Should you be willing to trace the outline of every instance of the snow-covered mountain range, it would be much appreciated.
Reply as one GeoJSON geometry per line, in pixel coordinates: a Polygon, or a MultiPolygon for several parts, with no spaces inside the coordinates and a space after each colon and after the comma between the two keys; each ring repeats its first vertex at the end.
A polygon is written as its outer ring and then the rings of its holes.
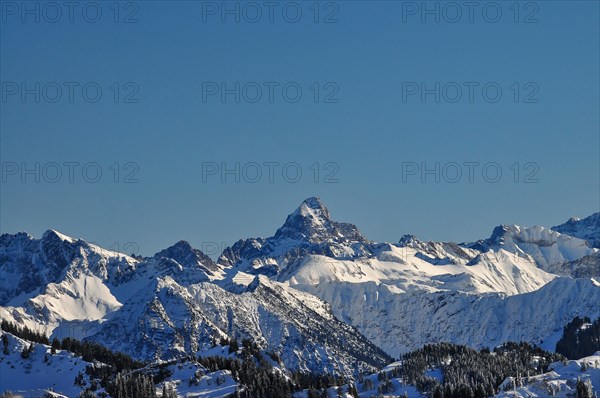
{"type": "Polygon", "coordinates": [[[226,336],[239,339],[248,338],[261,343],[264,348],[278,353],[288,366],[301,370],[320,369],[335,373],[351,375],[359,371],[373,370],[389,361],[390,357],[368,341],[352,327],[334,318],[328,305],[317,298],[262,276],[254,278],[243,290],[233,293],[222,288],[215,281],[224,280],[224,270],[198,251],[181,242],[150,258],[137,259],[99,248],[49,230],[39,241],[26,234],[2,236],[2,280],[13,282],[2,286],[4,301],[0,311],[1,318],[59,337],[88,338],[141,359],[168,359],[209,349],[214,340],[226,336]],[[57,270],[35,279],[27,278],[28,274],[41,272],[45,269],[57,270]]]}
{"type": "Polygon", "coordinates": [[[576,316],[600,317],[600,282],[599,213],[552,228],[501,225],[493,229],[491,237],[470,243],[425,242],[407,234],[396,243],[376,243],[363,236],[355,225],[333,221],[329,211],[318,198],[308,198],[292,213],[272,237],[241,240],[223,251],[217,262],[182,241],[147,258],[131,257],[49,230],[39,240],[25,233],[1,235],[0,239],[0,317],[53,336],[86,338],[141,359],[166,359],[209,350],[214,340],[225,336],[255,340],[266,351],[277,353],[288,369],[327,371],[349,376],[378,369],[400,354],[429,342],[446,341],[479,347],[496,345],[509,340],[524,340],[552,350],[565,324],[576,316]]]}
{"type": "MultiPolygon", "coordinates": [[[[424,242],[411,235],[403,236],[398,243],[375,243],[363,237],[354,225],[334,222],[321,200],[310,198],[288,217],[284,225],[272,237],[240,241],[224,251],[218,262],[232,274],[264,274],[297,289],[313,294],[330,304],[335,316],[354,326],[370,340],[394,356],[429,342],[448,341],[479,346],[494,345],[509,340],[525,340],[552,349],[565,323],[578,314],[600,315],[600,292],[597,281],[600,274],[600,251],[585,240],[538,226],[527,228],[503,225],[495,228],[489,238],[472,243],[424,242]]],[[[600,226],[589,222],[585,224],[586,236],[593,236],[600,226]]]]}

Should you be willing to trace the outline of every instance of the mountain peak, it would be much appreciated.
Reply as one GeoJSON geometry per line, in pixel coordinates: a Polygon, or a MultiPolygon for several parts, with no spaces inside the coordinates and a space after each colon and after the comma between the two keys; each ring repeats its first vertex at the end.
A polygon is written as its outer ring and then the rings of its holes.
{"type": "Polygon", "coordinates": [[[346,244],[351,242],[358,243],[366,243],[367,239],[362,236],[357,227],[352,224],[337,222],[332,220],[328,210],[319,198],[315,197],[310,197],[301,203],[301,205],[291,214],[287,218],[283,226],[276,231],[274,239],[284,238],[318,244],[326,242],[336,242],[346,244]]]}
{"type": "Polygon", "coordinates": [[[297,216],[317,218],[321,218],[331,221],[330,215],[328,210],[322,202],[318,197],[310,197],[301,203],[301,204],[290,216],[297,216]]]}
{"type": "Polygon", "coordinates": [[[412,245],[421,243],[421,242],[415,235],[409,234],[404,234],[400,239],[398,243],[399,247],[405,247],[407,246],[411,247],[412,245]]]}
{"type": "Polygon", "coordinates": [[[181,240],[173,245],[153,255],[155,259],[167,258],[175,260],[178,263],[188,269],[200,268],[206,271],[211,272],[215,271],[217,268],[216,264],[207,256],[201,251],[192,247],[190,243],[183,240],[181,240]]]}
{"type": "Polygon", "coordinates": [[[301,203],[299,207],[292,213],[288,216],[282,227],[277,230],[275,237],[285,237],[297,240],[319,241],[331,232],[333,224],[328,210],[318,197],[310,197],[301,203]]]}
{"type": "Polygon", "coordinates": [[[586,240],[592,248],[600,248],[600,211],[582,219],[577,217],[571,217],[566,223],[550,228],[553,230],[562,234],[566,234],[575,237],[586,240]]]}
{"type": "Polygon", "coordinates": [[[336,258],[353,258],[372,254],[373,244],[363,236],[355,225],[333,221],[328,210],[318,197],[310,197],[302,202],[299,207],[287,217],[285,223],[269,238],[248,239],[237,242],[230,248],[226,248],[217,263],[225,266],[242,265],[246,267],[245,272],[254,274],[261,273],[271,275],[309,254],[313,254],[336,258]]]}
{"type": "Polygon", "coordinates": [[[170,247],[172,248],[177,248],[177,249],[193,251],[194,250],[190,243],[184,240],[181,240],[170,247]]]}
{"type": "Polygon", "coordinates": [[[322,202],[319,197],[317,197],[313,196],[308,198],[303,201],[302,205],[306,205],[311,207],[312,208],[316,209],[317,208],[324,207],[323,203],[322,202]]]}
{"type": "Polygon", "coordinates": [[[500,225],[499,225],[494,228],[490,237],[488,240],[491,243],[497,245],[501,245],[504,241],[505,236],[509,230],[509,226],[504,224],[500,225]]]}
{"type": "Polygon", "coordinates": [[[73,238],[61,233],[56,230],[52,229],[49,229],[44,232],[42,239],[47,240],[47,239],[54,240],[66,241],[72,243],[76,241],[77,240],[73,238]]]}

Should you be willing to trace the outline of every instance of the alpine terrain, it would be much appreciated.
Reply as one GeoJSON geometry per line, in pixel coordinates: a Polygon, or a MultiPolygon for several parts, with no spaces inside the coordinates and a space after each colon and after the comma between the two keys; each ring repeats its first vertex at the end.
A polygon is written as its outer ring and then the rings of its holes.
{"type": "Polygon", "coordinates": [[[128,256],[49,229],[38,239],[24,232],[0,235],[0,311],[3,352],[0,356],[0,393],[28,396],[173,396],[206,397],[231,396],[421,396],[565,396],[600,391],[600,341],[594,321],[600,317],[600,213],[549,228],[502,225],[494,227],[489,237],[473,242],[425,242],[412,235],[400,236],[397,242],[375,242],[362,235],[356,225],[335,221],[323,203],[315,197],[303,201],[270,237],[242,239],[224,250],[216,262],[184,240],[149,257],[128,256]],[[562,347],[581,354],[580,358],[565,356],[562,347]],[[585,346],[576,347],[579,333],[585,335],[585,346]]]}

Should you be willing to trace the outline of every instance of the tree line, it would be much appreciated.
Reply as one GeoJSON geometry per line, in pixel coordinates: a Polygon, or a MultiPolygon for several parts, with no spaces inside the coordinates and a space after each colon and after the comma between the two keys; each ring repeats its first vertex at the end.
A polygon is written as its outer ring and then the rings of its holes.
{"type": "Polygon", "coordinates": [[[73,338],[67,337],[60,340],[55,338],[50,342],[49,338],[43,334],[32,330],[25,326],[19,326],[5,320],[0,323],[1,329],[22,339],[40,344],[50,345],[53,354],[58,350],[64,350],[70,352],[88,362],[98,361],[103,363],[112,367],[118,372],[125,370],[137,369],[146,366],[144,362],[138,361],[121,352],[113,351],[99,344],[88,341],[81,341],[73,338]]]}
{"type": "MultiPolygon", "coordinates": [[[[478,350],[465,346],[447,343],[430,344],[401,356],[401,364],[388,371],[381,371],[378,375],[379,382],[378,395],[393,392],[391,378],[399,378],[405,384],[415,385],[418,390],[434,398],[483,398],[497,394],[503,381],[512,376],[515,388],[522,385],[527,377],[547,372],[551,363],[566,359],[563,355],[574,358],[586,356],[600,349],[600,318],[592,323],[588,318],[576,318],[565,327],[563,336],[557,345],[557,353],[548,352],[527,343],[506,343],[492,350],[486,349],[478,350]],[[431,371],[438,369],[442,377],[433,377],[431,371]]],[[[92,364],[85,369],[91,384],[88,388],[81,374],[76,379],[84,390],[81,397],[110,396],[114,398],[156,397],[156,385],[171,375],[166,366],[149,366],[122,353],[113,351],[95,343],[69,338],[49,340],[47,336],[23,326],[18,326],[3,319],[0,325],[2,330],[28,341],[51,346],[52,353],[59,349],[68,351],[92,364]]],[[[281,371],[274,368],[255,342],[245,339],[238,343],[236,339],[222,338],[221,345],[229,345],[229,353],[236,353],[234,357],[211,356],[198,358],[197,362],[209,372],[228,370],[239,385],[233,396],[246,398],[271,397],[292,397],[295,391],[308,390],[308,397],[324,397],[328,388],[337,386],[339,396],[344,389],[352,396],[358,396],[357,385],[341,377],[325,373],[311,373],[299,371],[281,371]]],[[[578,396],[586,397],[591,390],[590,382],[582,379],[577,385],[578,396]]],[[[175,391],[165,382],[162,395],[166,398],[175,397],[175,391]]],[[[369,390],[373,387],[370,378],[360,378],[359,383],[369,390]]],[[[273,362],[281,363],[278,353],[266,353],[273,362]]],[[[27,357],[32,349],[33,343],[24,348],[23,358],[27,357]]],[[[8,339],[3,338],[5,354],[8,349],[8,339]]],[[[180,360],[197,360],[193,355],[180,360]]]]}

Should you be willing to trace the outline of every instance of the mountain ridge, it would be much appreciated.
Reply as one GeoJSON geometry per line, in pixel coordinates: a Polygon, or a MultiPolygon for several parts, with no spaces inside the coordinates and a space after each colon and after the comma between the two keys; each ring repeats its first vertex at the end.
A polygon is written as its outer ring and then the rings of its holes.
{"type": "MultiPolygon", "coordinates": [[[[600,299],[600,284],[578,282],[567,276],[599,280],[599,250],[590,246],[587,240],[542,227],[496,226],[490,237],[473,243],[425,242],[406,234],[396,243],[376,243],[363,236],[354,224],[336,222],[320,199],[313,197],[302,202],[271,237],[240,240],[225,250],[216,262],[183,240],[149,257],[130,257],[48,229],[39,240],[26,233],[0,235],[0,317],[55,335],[77,331],[77,337],[97,341],[143,359],[165,359],[207,349],[213,340],[224,336],[254,339],[266,349],[277,351],[289,368],[322,369],[353,376],[383,364],[388,353],[395,356],[429,341],[450,341],[482,346],[504,342],[507,338],[520,338],[531,342],[550,341],[573,316],[600,316],[593,305],[600,299]],[[530,301],[548,301],[548,308],[537,308],[524,304],[530,301]],[[459,329],[465,325],[472,325],[470,338],[459,329]],[[535,320],[528,328],[522,328],[526,315],[535,320]],[[491,314],[489,325],[474,325],[491,314]],[[565,307],[564,302],[575,304],[576,308],[565,307]],[[518,327],[522,334],[509,332],[518,327]],[[371,360],[361,355],[369,351],[371,360]]],[[[586,222],[583,236],[593,235],[595,225],[586,222]]]]}

